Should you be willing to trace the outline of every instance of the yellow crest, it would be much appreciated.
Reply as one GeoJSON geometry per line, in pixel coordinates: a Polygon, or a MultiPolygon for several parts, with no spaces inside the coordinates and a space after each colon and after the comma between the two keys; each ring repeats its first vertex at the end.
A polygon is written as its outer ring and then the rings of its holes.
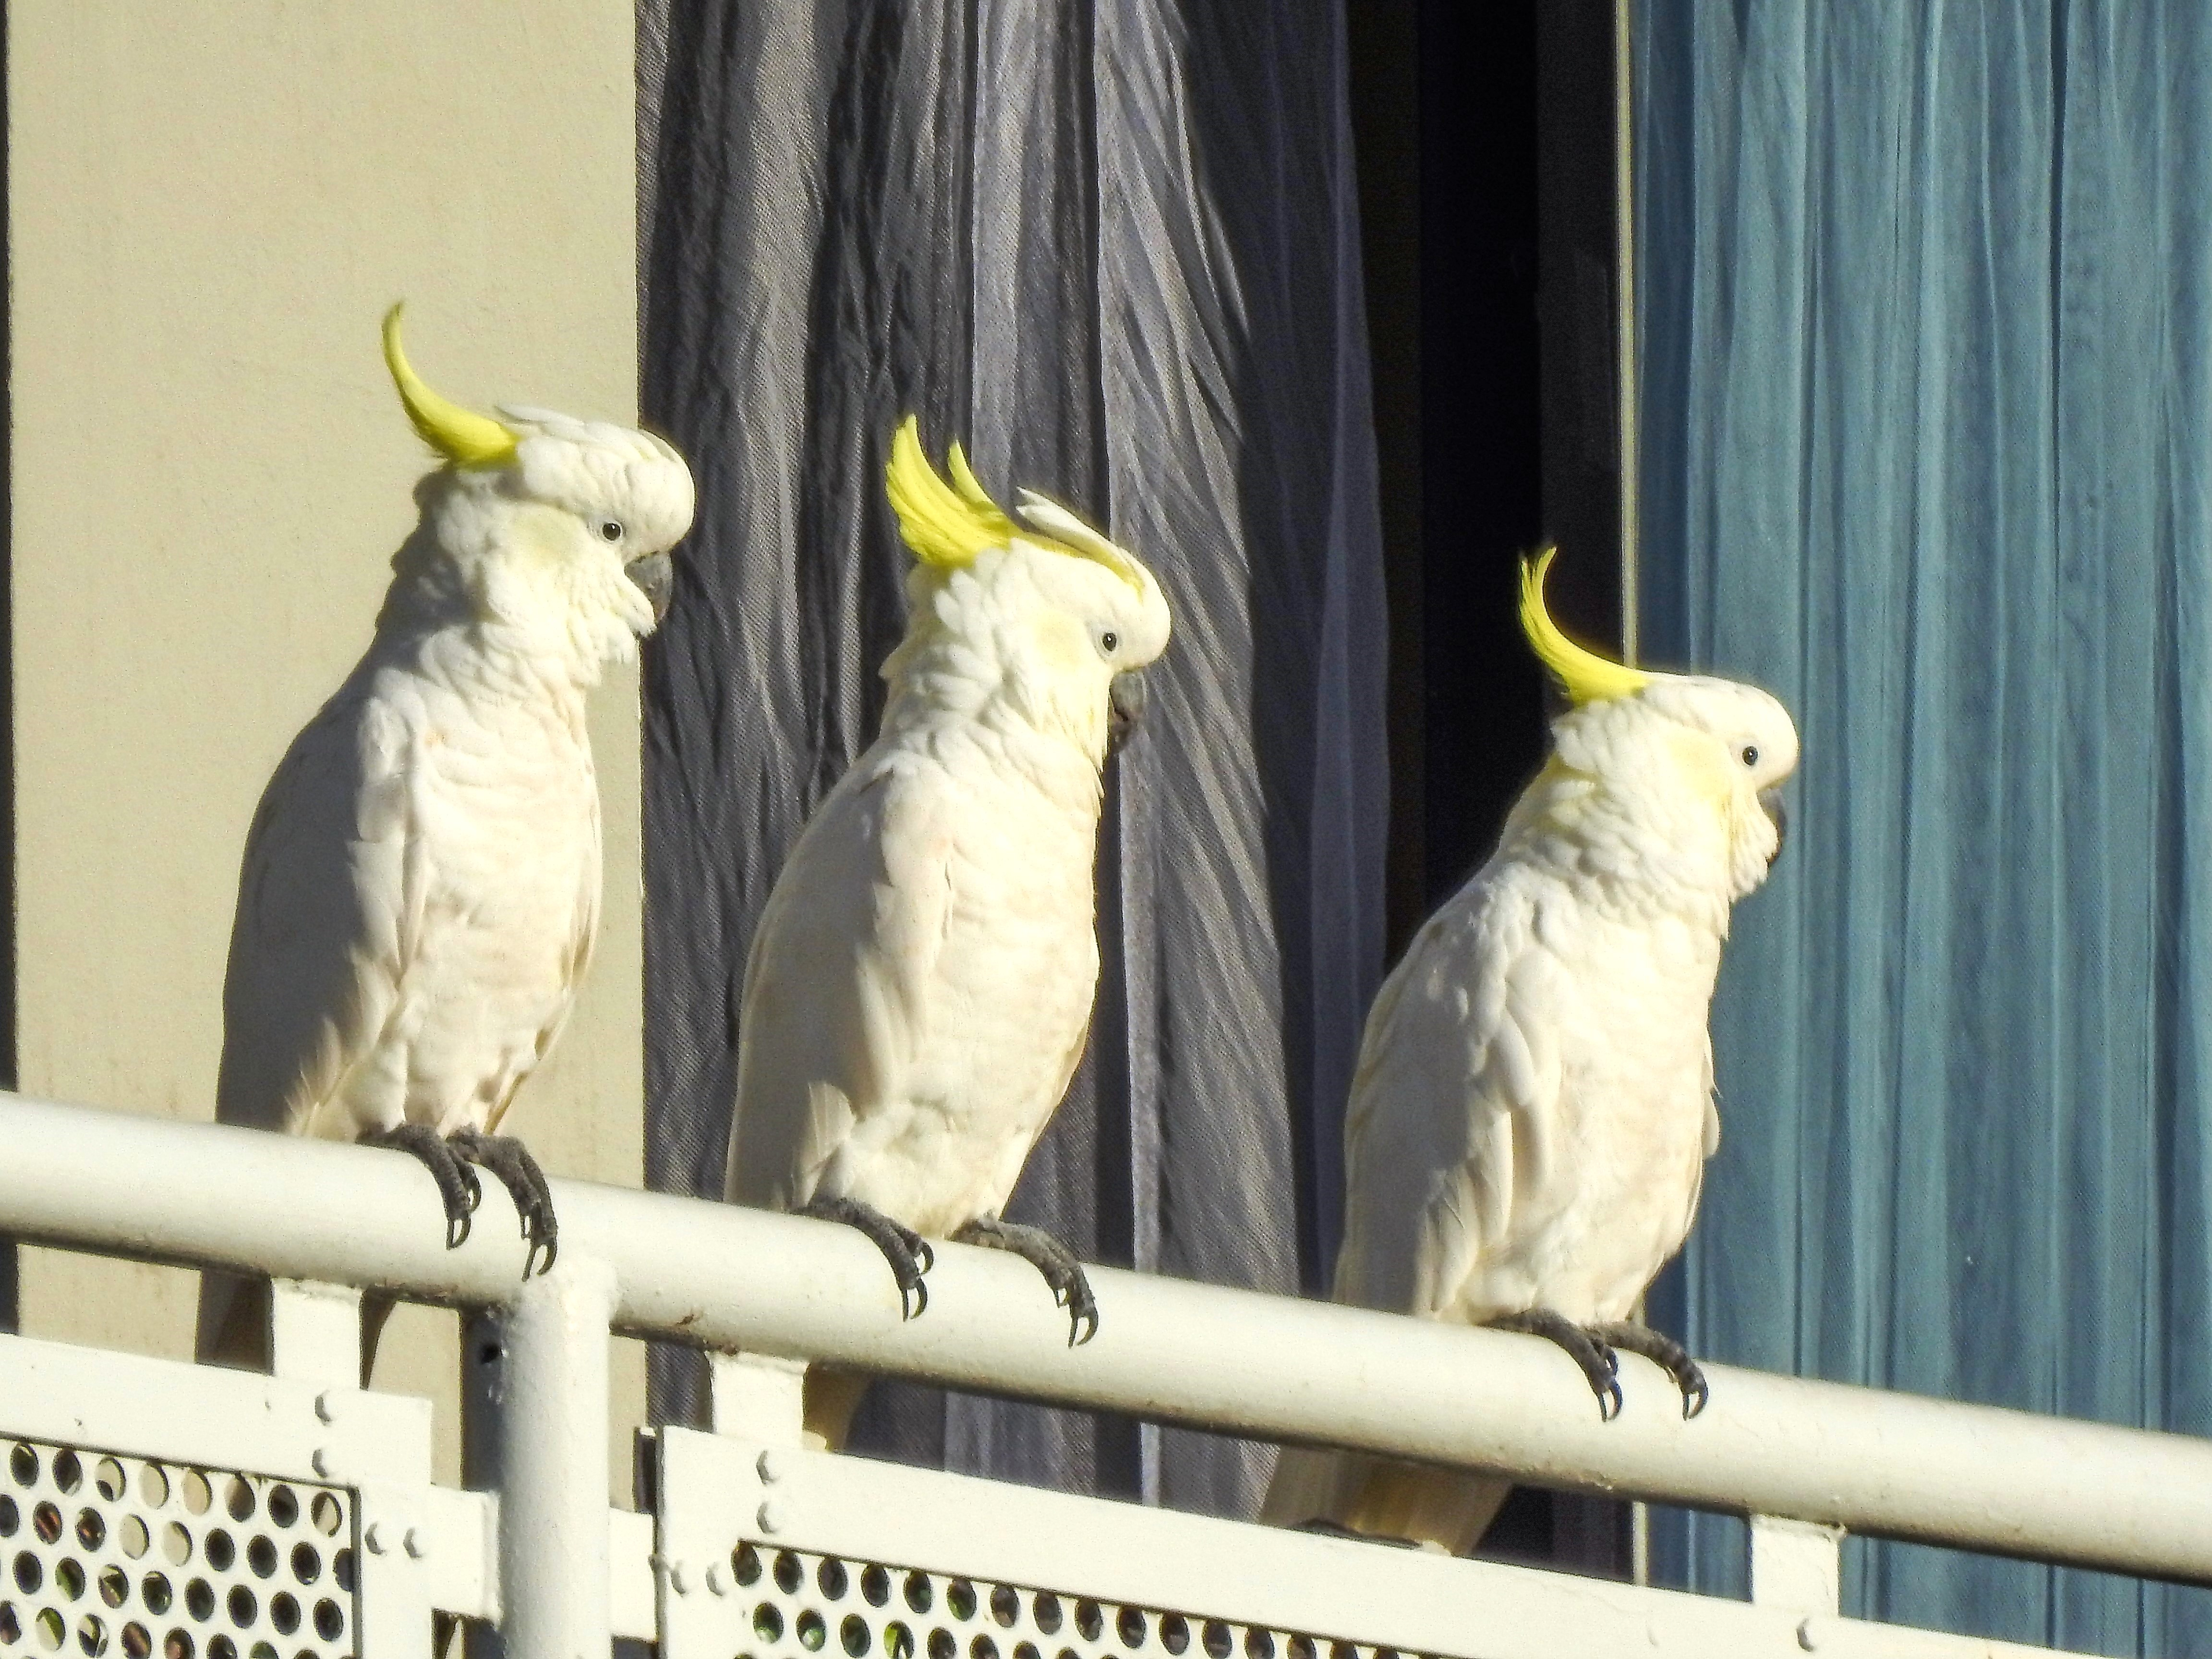
{"type": "Polygon", "coordinates": [[[957,441],[951,446],[948,459],[953,483],[949,486],[927,459],[920,444],[917,417],[908,415],[896,429],[885,474],[887,494],[899,521],[902,537],[917,558],[944,569],[966,567],[988,548],[1004,547],[1018,532],[1012,520],[988,496],[974,477],[957,441]]]}
{"type": "Polygon", "coordinates": [[[515,434],[498,422],[456,405],[428,388],[410,368],[400,344],[400,325],[404,302],[392,306],[384,319],[382,333],[385,358],[409,418],[420,436],[451,464],[469,466],[495,466],[513,459],[518,445],[515,434]]]}
{"type": "Polygon", "coordinates": [[[1551,619],[1544,600],[1544,579],[1558,550],[1547,546],[1522,564],[1520,618],[1529,643],[1577,706],[1629,695],[1650,684],[1655,677],[1604,658],[1570,641],[1551,619]]]}
{"type": "Polygon", "coordinates": [[[1005,547],[1017,537],[1032,546],[1102,564],[1141,591],[1141,580],[1127,555],[1056,503],[1027,491],[1021,508],[1031,527],[1022,529],[991,499],[974,475],[957,440],[948,448],[949,485],[931,465],[920,444],[917,417],[908,415],[896,429],[885,474],[887,494],[899,520],[902,538],[921,561],[942,568],[963,568],[987,549],[1005,547]]]}

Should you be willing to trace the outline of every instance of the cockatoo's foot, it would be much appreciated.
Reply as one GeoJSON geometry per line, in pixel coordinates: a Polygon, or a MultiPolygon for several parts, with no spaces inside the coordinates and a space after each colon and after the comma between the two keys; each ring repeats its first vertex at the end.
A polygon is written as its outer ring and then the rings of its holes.
{"type": "Polygon", "coordinates": [[[523,1278],[530,1277],[539,1250],[544,1251],[540,1273],[550,1272],[557,1254],[557,1226],[546,1177],[524,1144],[514,1137],[489,1134],[465,1127],[447,1136],[447,1145],[459,1158],[482,1166],[500,1180],[514,1200],[526,1246],[523,1278]]]}
{"type": "Polygon", "coordinates": [[[794,1213],[847,1224],[862,1232],[876,1245],[891,1267],[901,1294],[902,1317],[915,1318],[926,1309],[928,1297],[923,1276],[933,1265],[933,1251],[921,1236],[866,1203],[848,1197],[828,1197],[818,1194],[794,1213]]]}
{"type": "Polygon", "coordinates": [[[470,1236],[472,1213],[481,1201],[481,1186],[474,1172],[463,1164],[442,1138],[427,1125],[404,1121],[390,1129],[368,1133],[358,1137],[359,1144],[401,1150],[415,1157],[427,1167],[436,1182],[444,1206],[447,1226],[447,1248],[456,1249],[470,1236]]]}
{"type": "Polygon", "coordinates": [[[1640,1324],[1620,1321],[1590,1327],[1589,1334],[1597,1340],[1647,1357],[1668,1372],[1681,1392],[1684,1419],[1696,1418],[1709,1401],[1710,1389],[1702,1370],[1684,1346],[1668,1336],[1640,1324]]]}
{"type": "Polygon", "coordinates": [[[1516,1314],[1501,1316],[1486,1322],[1492,1328],[1543,1336],[1565,1350],[1581,1367],[1599,1402],[1601,1421],[1610,1421],[1621,1411],[1622,1394],[1617,1380],[1618,1358],[1599,1332],[1607,1328],[1584,1328],[1551,1310],[1539,1308],[1516,1314]]]}
{"type": "Polygon", "coordinates": [[[1079,1346],[1094,1337],[1099,1324],[1097,1305],[1082,1267],[1067,1246],[1043,1229],[986,1216],[969,1220],[954,1234],[955,1242],[1006,1250],[1019,1255],[1036,1267],[1054,1292],[1055,1304],[1067,1308],[1071,1321],[1069,1346],[1079,1346]]]}

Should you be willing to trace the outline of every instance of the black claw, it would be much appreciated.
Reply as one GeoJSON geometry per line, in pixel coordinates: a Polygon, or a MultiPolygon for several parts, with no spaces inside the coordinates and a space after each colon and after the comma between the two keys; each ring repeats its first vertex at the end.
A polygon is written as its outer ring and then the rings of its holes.
{"type": "Polygon", "coordinates": [[[954,1237],[961,1243],[1003,1249],[1023,1257],[1038,1269],[1054,1296],[1054,1305],[1066,1309],[1070,1316],[1069,1347],[1079,1346],[1095,1337],[1099,1325],[1097,1305],[1081,1265],[1066,1245],[1045,1230],[986,1216],[967,1222],[954,1237]]]}
{"type": "Polygon", "coordinates": [[[456,1130],[447,1141],[458,1159],[481,1165],[501,1181],[514,1201],[526,1249],[523,1278],[549,1272],[557,1256],[558,1231],[549,1184],[539,1165],[524,1144],[512,1137],[490,1135],[474,1129],[456,1130]],[[544,1252],[542,1266],[538,1264],[539,1251],[544,1252]]]}
{"type": "Polygon", "coordinates": [[[852,1226],[874,1243],[890,1267],[900,1293],[902,1320],[917,1318],[927,1307],[928,1293],[923,1276],[934,1264],[934,1254],[926,1240],[866,1203],[848,1197],[828,1197],[818,1195],[794,1212],[852,1226]]]}
{"type": "Polygon", "coordinates": [[[1704,1410],[1710,1399],[1710,1389],[1704,1374],[1686,1349],[1674,1339],[1645,1326],[1624,1322],[1603,1324],[1591,1328],[1593,1338],[1645,1356],[1669,1373],[1681,1394],[1684,1420],[1693,1419],[1704,1410]]]}
{"type": "Polygon", "coordinates": [[[404,1151],[424,1164],[437,1185],[445,1214],[447,1248],[457,1249],[470,1237],[472,1212],[482,1194],[474,1173],[461,1164],[434,1131],[424,1125],[404,1122],[388,1129],[360,1136],[361,1144],[404,1151]]]}
{"type": "Polygon", "coordinates": [[[1625,1400],[1617,1378],[1619,1358],[1607,1337],[1617,1328],[1605,1325],[1584,1328],[1549,1309],[1538,1308],[1488,1321],[1491,1328],[1542,1336],[1565,1350],[1579,1365],[1598,1401],[1601,1422],[1610,1422],[1620,1414],[1625,1400]]]}

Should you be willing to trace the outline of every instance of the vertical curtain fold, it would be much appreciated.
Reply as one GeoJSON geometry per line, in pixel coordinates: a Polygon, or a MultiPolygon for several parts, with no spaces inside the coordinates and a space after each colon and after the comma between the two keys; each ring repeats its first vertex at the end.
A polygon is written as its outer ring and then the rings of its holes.
{"type": "MultiPolygon", "coordinates": [[[[2207,154],[2212,154],[2212,15],[2112,0],[1875,9],[1770,0],[1758,4],[1637,9],[1646,654],[1757,679],[1790,702],[1805,738],[1789,851],[1765,892],[1741,908],[1714,1017],[1725,1133],[1685,1263],[1654,1294],[1655,1316],[1717,1358],[2188,1433],[2212,1431],[2203,1361],[2212,1328],[2204,990],[2212,929],[2205,889],[2212,702],[2208,702],[2208,363],[2207,154]]],[[[1904,1546],[1854,1544],[1847,1564],[1850,1611],[2094,1651],[2169,1653],[2212,1641],[2212,1598],[2199,1592],[1904,1546]]],[[[1658,1532],[1662,1570],[1708,1589],[1741,1588],[1741,1524],[1674,1516],[1658,1532]]]]}

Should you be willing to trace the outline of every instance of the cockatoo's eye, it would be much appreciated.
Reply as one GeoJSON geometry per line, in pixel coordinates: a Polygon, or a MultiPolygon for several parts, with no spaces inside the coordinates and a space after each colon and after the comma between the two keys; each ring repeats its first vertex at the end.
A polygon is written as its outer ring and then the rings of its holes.
{"type": "Polygon", "coordinates": [[[1759,760],[1759,750],[1754,745],[1746,745],[1741,752],[1741,760],[1747,768],[1754,768],[1759,760]]]}
{"type": "Polygon", "coordinates": [[[600,520],[598,526],[598,532],[602,539],[611,544],[621,542],[625,533],[624,526],[620,521],[611,519],[600,520]]]}
{"type": "Polygon", "coordinates": [[[1102,633],[1100,636],[1100,646],[1103,652],[1109,655],[1117,648],[1119,641],[1117,634],[1109,630],[1102,633]]]}

